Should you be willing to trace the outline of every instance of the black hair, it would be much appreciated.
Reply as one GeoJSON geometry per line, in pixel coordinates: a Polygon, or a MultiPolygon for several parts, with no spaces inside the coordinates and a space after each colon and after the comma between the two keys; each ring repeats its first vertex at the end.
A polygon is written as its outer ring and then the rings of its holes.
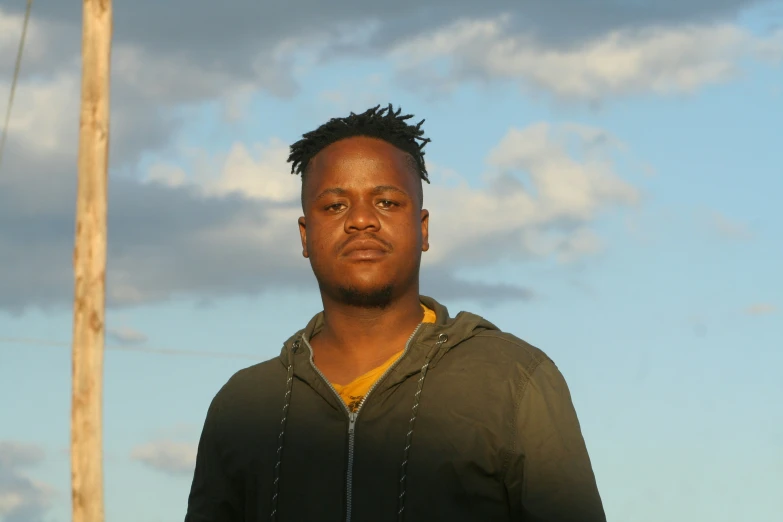
{"type": "Polygon", "coordinates": [[[428,174],[425,165],[423,147],[432,140],[423,136],[424,132],[421,128],[424,120],[415,125],[406,123],[414,115],[401,115],[401,109],[395,111],[390,103],[387,107],[381,109],[379,105],[359,114],[351,112],[349,116],[341,118],[333,118],[313,131],[303,134],[303,138],[291,145],[288,161],[292,164],[291,173],[302,175],[303,181],[309,163],[321,150],[336,142],[349,137],[364,136],[382,140],[409,154],[413,161],[413,166],[423,180],[429,183],[428,174]]]}

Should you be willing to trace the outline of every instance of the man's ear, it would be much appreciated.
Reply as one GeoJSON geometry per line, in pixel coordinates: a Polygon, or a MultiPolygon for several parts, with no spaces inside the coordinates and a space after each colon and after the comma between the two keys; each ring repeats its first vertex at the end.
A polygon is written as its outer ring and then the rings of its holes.
{"type": "Polygon", "coordinates": [[[298,219],[298,223],[299,229],[302,248],[302,253],[303,257],[308,258],[309,256],[307,249],[306,223],[305,217],[303,216],[298,219]]]}
{"type": "Polygon", "coordinates": [[[422,244],[422,251],[425,252],[429,250],[429,238],[428,231],[429,217],[429,213],[427,209],[422,209],[421,214],[421,222],[422,244]]]}

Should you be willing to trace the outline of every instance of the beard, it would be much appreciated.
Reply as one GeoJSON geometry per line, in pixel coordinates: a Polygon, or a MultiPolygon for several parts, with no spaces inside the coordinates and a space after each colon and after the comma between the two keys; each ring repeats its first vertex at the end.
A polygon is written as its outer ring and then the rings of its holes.
{"type": "Polygon", "coordinates": [[[392,303],[394,286],[390,284],[373,289],[367,290],[361,290],[355,287],[349,286],[337,287],[337,298],[342,304],[358,308],[373,309],[385,309],[392,303]]]}

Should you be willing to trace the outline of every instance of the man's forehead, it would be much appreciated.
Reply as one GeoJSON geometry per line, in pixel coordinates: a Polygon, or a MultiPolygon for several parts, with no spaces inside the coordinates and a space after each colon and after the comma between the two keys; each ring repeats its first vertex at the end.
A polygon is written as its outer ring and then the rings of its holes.
{"type": "Polygon", "coordinates": [[[380,185],[408,185],[418,177],[418,172],[411,168],[411,162],[406,160],[406,153],[401,153],[396,158],[388,154],[378,155],[358,153],[354,154],[332,155],[314,158],[314,164],[308,167],[306,175],[308,182],[317,187],[324,185],[345,185],[369,187],[374,187],[380,185]]]}
{"type": "Polygon", "coordinates": [[[338,141],[326,147],[313,157],[307,166],[302,180],[308,186],[304,191],[317,198],[324,190],[335,189],[371,191],[381,186],[394,187],[408,196],[413,197],[421,192],[421,179],[416,162],[410,154],[383,140],[361,136],[357,136],[338,141]]]}
{"type": "Polygon", "coordinates": [[[379,167],[386,166],[396,169],[408,164],[412,159],[408,153],[382,140],[361,137],[343,140],[337,142],[326,147],[313,157],[310,162],[307,170],[328,170],[366,165],[372,163],[379,167]]]}

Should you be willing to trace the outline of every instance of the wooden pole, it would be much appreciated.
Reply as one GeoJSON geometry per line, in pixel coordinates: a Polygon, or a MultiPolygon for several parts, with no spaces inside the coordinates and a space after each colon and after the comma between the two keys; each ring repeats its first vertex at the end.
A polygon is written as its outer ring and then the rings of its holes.
{"type": "Polygon", "coordinates": [[[82,80],[78,159],[78,179],[75,242],[73,258],[75,287],[73,317],[72,362],[71,461],[72,479],[72,522],[104,522],[102,447],[102,397],[105,297],[106,238],[109,126],[109,101],[112,12],[111,0],[83,0],[82,80]]]}

